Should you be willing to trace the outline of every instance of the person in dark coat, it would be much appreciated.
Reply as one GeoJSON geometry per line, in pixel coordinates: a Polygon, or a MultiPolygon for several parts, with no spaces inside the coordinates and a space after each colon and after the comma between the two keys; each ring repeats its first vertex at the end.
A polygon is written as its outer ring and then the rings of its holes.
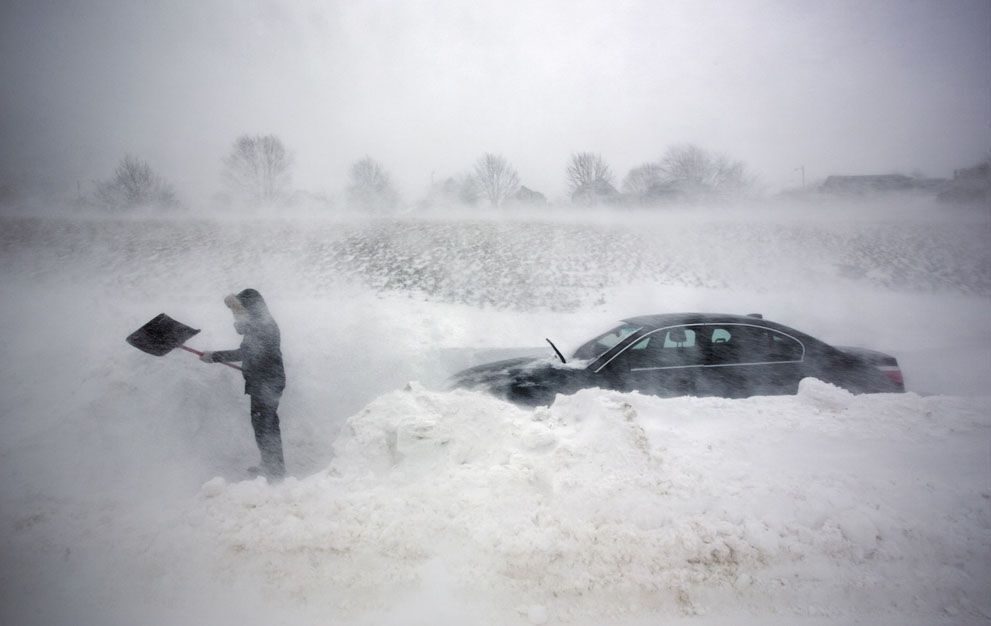
{"type": "Polygon", "coordinates": [[[235,330],[244,337],[238,349],[202,353],[201,360],[208,363],[241,362],[245,384],[244,393],[250,396],[251,419],[257,445],[261,455],[261,467],[249,469],[254,473],[261,473],[270,478],[282,478],[285,473],[285,466],[277,408],[285,385],[285,376],[280,345],[280,331],[260,293],[253,289],[245,289],[239,293],[227,296],[224,301],[233,313],[235,330]]]}

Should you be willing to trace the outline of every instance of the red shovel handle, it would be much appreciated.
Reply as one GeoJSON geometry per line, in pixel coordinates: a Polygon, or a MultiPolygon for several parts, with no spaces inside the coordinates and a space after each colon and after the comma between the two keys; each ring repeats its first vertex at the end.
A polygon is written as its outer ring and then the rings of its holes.
{"type": "MultiPolygon", "coordinates": [[[[178,347],[194,354],[198,356],[203,356],[204,352],[190,348],[184,345],[181,345],[178,347]]],[[[241,367],[224,362],[220,362],[222,364],[239,371],[243,371],[241,367]]]]}

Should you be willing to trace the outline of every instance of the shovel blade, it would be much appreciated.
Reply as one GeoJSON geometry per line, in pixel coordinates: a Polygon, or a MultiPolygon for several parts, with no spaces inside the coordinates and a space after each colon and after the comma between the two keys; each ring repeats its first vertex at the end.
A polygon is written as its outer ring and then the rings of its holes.
{"type": "Polygon", "coordinates": [[[161,356],[180,346],[190,338],[201,331],[198,329],[194,329],[179,322],[162,313],[151,320],[126,338],[127,343],[142,351],[155,356],[161,356]]]}

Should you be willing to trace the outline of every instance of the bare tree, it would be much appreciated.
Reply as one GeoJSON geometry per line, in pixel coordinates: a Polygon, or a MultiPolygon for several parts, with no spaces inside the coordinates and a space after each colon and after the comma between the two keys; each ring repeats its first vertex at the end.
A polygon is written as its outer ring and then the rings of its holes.
{"type": "Polygon", "coordinates": [[[694,145],[686,144],[669,148],[659,163],[665,182],[669,185],[677,187],[681,192],[691,194],[719,194],[724,195],[742,192],[754,186],[754,178],[748,174],[744,162],[732,160],[724,155],[712,153],[694,145]]]}
{"type": "Polygon", "coordinates": [[[663,172],[659,164],[653,163],[645,163],[631,170],[624,179],[622,186],[623,192],[639,199],[642,199],[647,196],[651,189],[662,183],[663,179],[663,172]]]}
{"type": "Polygon", "coordinates": [[[382,165],[369,156],[352,164],[349,172],[350,182],[347,190],[348,202],[354,207],[372,211],[385,211],[394,209],[398,202],[398,194],[393,187],[389,176],[382,165]]]}
{"type": "Polygon", "coordinates": [[[480,193],[478,184],[473,174],[463,173],[455,176],[451,176],[432,183],[425,198],[421,201],[420,206],[424,208],[451,207],[460,205],[473,206],[477,204],[480,199],[480,193]]]}
{"type": "Polygon", "coordinates": [[[173,188],[153,171],[146,161],[127,155],[120,162],[109,180],[97,183],[94,202],[104,207],[116,210],[131,209],[144,206],[159,208],[172,208],[177,206],[178,202],[173,188]]]}
{"type": "Polygon", "coordinates": [[[618,193],[613,184],[613,174],[601,155],[589,152],[573,153],[566,171],[568,187],[572,201],[590,205],[597,204],[603,201],[613,201],[618,197],[618,193]]]}
{"type": "Polygon", "coordinates": [[[453,179],[454,187],[458,201],[462,204],[470,206],[476,205],[481,198],[481,190],[478,181],[474,175],[466,173],[459,175],[453,179]]]}
{"type": "Polygon", "coordinates": [[[489,200],[491,206],[501,206],[510,197],[516,193],[520,185],[519,177],[515,169],[511,167],[504,157],[486,152],[476,163],[473,177],[478,189],[479,195],[489,200]]]}
{"type": "Polygon", "coordinates": [[[593,186],[600,182],[604,182],[613,185],[613,175],[609,167],[600,154],[588,152],[580,152],[572,155],[566,171],[569,191],[573,194],[576,190],[593,186]]]}
{"type": "Polygon", "coordinates": [[[224,180],[232,194],[250,203],[256,204],[283,201],[288,198],[291,181],[291,168],[293,160],[280,139],[273,135],[243,135],[234,142],[230,153],[224,160],[224,180]]]}

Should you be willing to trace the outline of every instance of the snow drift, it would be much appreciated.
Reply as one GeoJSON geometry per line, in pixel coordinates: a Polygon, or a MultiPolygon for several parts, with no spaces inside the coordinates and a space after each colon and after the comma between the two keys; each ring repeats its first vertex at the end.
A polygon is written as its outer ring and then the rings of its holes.
{"type": "Polygon", "coordinates": [[[226,549],[226,568],[249,570],[307,606],[324,601],[343,609],[394,607],[397,598],[435,584],[475,623],[526,622],[533,612],[564,622],[597,623],[654,612],[669,617],[730,612],[735,620],[771,612],[849,620],[859,616],[925,613],[926,620],[955,615],[976,619],[991,611],[983,591],[991,570],[981,555],[991,548],[984,448],[991,425],[988,402],[914,396],[855,396],[808,378],[798,396],[744,400],[666,399],[588,390],[530,412],[469,392],[435,393],[413,385],[380,398],[351,418],[335,446],[336,458],[325,471],[272,488],[261,481],[230,484],[218,477],[202,486],[203,509],[194,516],[226,549]]]}

